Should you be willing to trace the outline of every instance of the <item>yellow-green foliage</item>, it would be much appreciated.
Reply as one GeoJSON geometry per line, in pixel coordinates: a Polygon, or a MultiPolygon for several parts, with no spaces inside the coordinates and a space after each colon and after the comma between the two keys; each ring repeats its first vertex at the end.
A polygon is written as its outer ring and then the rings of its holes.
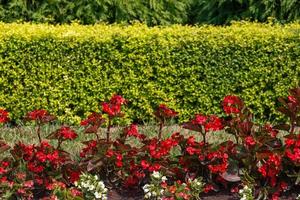
{"type": "Polygon", "coordinates": [[[166,103],[180,112],[182,121],[197,112],[221,114],[220,102],[225,95],[230,94],[240,95],[252,109],[258,119],[279,119],[275,110],[277,97],[287,94],[287,90],[299,83],[300,61],[300,24],[276,25],[240,22],[227,27],[202,26],[198,27],[178,26],[149,28],[144,25],[137,24],[132,26],[108,25],[83,26],[77,24],[57,26],[48,25],[16,24],[0,24],[0,107],[4,107],[10,111],[14,119],[21,118],[27,111],[43,108],[59,116],[62,121],[77,122],[89,112],[95,110],[99,110],[99,102],[106,100],[114,93],[122,94],[129,102],[127,111],[129,118],[146,120],[150,117],[154,107],[160,103],[166,103]]]}

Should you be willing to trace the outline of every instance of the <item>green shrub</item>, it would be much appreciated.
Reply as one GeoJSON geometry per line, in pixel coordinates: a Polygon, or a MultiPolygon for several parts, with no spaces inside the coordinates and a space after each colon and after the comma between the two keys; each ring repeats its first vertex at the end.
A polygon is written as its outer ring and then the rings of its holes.
{"type": "Polygon", "coordinates": [[[114,93],[120,94],[129,100],[128,111],[128,118],[134,120],[138,119],[147,120],[151,117],[154,108],[160,103],[165,103],[181,113],[180,121],[185,120],[195,113],[221,113],[220,104],[223,97],[228,94],[235,94],[241,96],[253,111],[258,120],[279,120],[274,103],[277,97],[286,95],[289,88],[297,85],[300,77],[300,24],[277,25],[241,22],[227,27],[202,26],[198,27],[178,26],[149,28],[139,24],[131,26],[107,25],[83,26],[75,24],[58,26],[22,24],[0,24],[0,107],[4,107],[13,114],[12,119],[20,119],[27,111],[43,108],[60,117],[61,120],[76,123],[89,112],[99,109],[99,102],[106,100],[114,93]]]}

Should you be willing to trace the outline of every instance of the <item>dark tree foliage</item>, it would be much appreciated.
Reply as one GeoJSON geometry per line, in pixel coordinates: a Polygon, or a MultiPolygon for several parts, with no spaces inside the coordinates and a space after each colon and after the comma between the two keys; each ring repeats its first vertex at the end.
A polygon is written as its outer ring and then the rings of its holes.
{"type": "Polygon", "coordinates": [[[300,19],[300,0],[158,0],[64,0],[0,0],[0,20],[5,22],[22,21],[28,21],[40,23],[69,23],[76,20],[82,24],[92,24],[100,22],[113,23],[123,23],[127,24],[136,21],[145,23],[150,26],[176,24],[200,24],[204,23],[213,24],[228,24],[233,20],[251,20],[266,21],[268,17],[272,17],[278,21],[284,23],[300,19]]]}
{"type": "Polygon", "coordinates": [[[129,23],[133,21],[137,21],[146,23],[151,26],[154,25],[164,25],[176,23],[186,23],[187,19],[187,10],[190,0],[161,0],[159,1],[153,0],[78,0],[4,0],[0,1],[1,6],[0,11],[0,19],[5,22],[20,21],[46,22],[53,23],[67,23],[76,20],[83,24],[93,24],[101,21],[111,23],[121,23],[119,22],[129,23]]]}
{"type": "Polygon", "coordinates": [[[288,22],[298,20],[300,16],[300,0],[194,0],[190,7],[189,16],[189,23],[193,24],[198,23],[221,24],[227,24],[233,20],[255,20],[263,22],[268,20],[269,16],[275,19],[279,22],[288,22]]]}

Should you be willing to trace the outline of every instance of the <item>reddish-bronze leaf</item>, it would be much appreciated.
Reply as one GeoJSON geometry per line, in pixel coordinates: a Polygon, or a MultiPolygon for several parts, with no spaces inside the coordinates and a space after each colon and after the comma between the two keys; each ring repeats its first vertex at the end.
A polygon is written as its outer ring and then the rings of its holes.
{"type": "Polygon", "coordinates": [[[185,123],[183,123],[182,126],[183,128],[194,131],[201,132],[202,132],[202,127],[198,125],[195,125],[189,122],[185,123]]]}
{"type": "Polygon", "coordinates": [[[88,134],[91,133],[97,133],[97,131],[99,127],[100,126],[95,125],[94,126],[90,126],[86,128],[84,132],[88,134]]]}
{"type": "Polygon", "coordinates": [[[272,127],[275,129],[287,131],[291,130],[290,129],[290,125],[286,124],[279,124],[272,127]]]}

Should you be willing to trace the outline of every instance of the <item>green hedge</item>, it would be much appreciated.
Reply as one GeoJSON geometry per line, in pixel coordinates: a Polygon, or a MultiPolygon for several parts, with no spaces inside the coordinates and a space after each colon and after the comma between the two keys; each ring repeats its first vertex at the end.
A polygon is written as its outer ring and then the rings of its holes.
{"type": "Polygon", "coordinates": [[[279,115],[275,110],[277,97],[287,94],[287,90],[299,83],[300,67],[300,24],[276,25],[240,22],[227,27],[202,26],[198,27],[178,26],[149,28],[139,24],[131,26],[109,25],[82,26],[77,24],[57,26],[45,25],[17,24],[0,24],[0,107],[4,107],[10,111],[14,119],[19,119],[28,111],[40,108],[44,108],[57,115],[62,121],[77,122],[89,112],[99,109],[99,102],[106,100],[114,93],[121,94],[129,100],[127,112],[130,119],[137,119],[148,120],[155,106],[160,103],[166,103],[180,112],[182,121],[199,112],[221,114],[220,102],[226,94],[239,94],[251,108],[258,120],[278,120],[279,115]]]}

